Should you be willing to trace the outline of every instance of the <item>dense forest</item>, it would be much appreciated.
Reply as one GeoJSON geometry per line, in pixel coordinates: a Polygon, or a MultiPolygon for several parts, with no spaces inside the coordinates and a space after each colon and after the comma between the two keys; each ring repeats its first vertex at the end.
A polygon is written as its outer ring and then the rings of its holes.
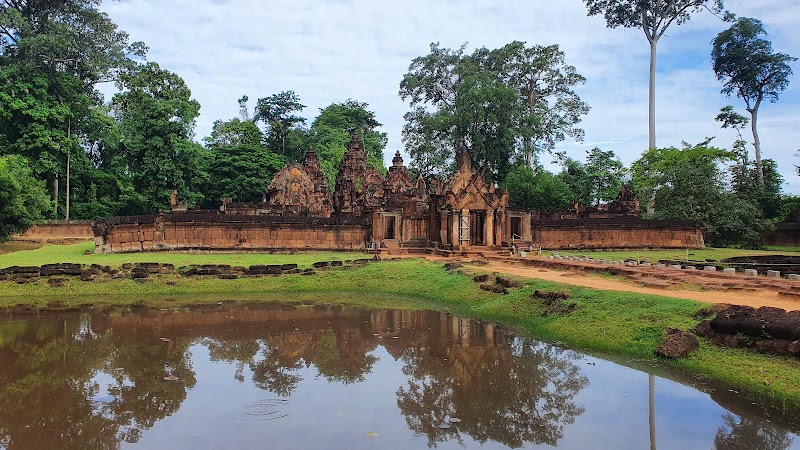
{"type": "MultiPolygon", "coordinates": [[[[352,132],[358,132],[367,150],[369,163],[383,172],[387,137],[369,103],[346,98],[322,108],[310,123],[303,115],[302,96],[289,89],[275,93],[261,93],[253,103],[246,95],[239,98],[239,117],[216,119],[209,136],[197,137],[194,128],[201,109],[183,78],[147,58],[148,46],[132,41],[100,8],[101,0],[0,0],[0,240],[42,220],[69,220],[156,213],[168,209],[173,189],[190,207],[215,209],[224,196],[243,202],[261,201],[274,174],[286,163],[300,160],[309,146],[315,147],[329,184],[333,182],[352,132]],[[112,82],[118,90],[106,99],[97,87],[112,82]]],[[[512,206],[554,213],[575,203],[598,206],[613,200],[625,184],[642,200],[644,218],[694,220],[704,225],[709,243],[756,246],[776,221],[799,220],[800,198],[781,193],[782,179],[773,160],[762,159],[757,127],[759,107],[764,101],[777,101],[789,83],[795,58],[773,50],[760,20],[738,17],[725,12],[726,27],[709,46],[710,61],[724,95],[740,97],[750,117],[738,114],[733,106],[725,107],[716,118],[722,128],[735,128],[740,138],[729,145],[711,141],[658,149],[652,133],[650,148],[627,168],[612,150],[595,148],[579,156],[556,151],[558,142],[585,138],[579,122],[591,110],[574,89],[586,81],[558,45],[531,45],[517,40],[497,49],[479,48],[468,54],[466,44],[454,50],[431,43],[430,53],[413,59],[406,74],[400,75],[399,96],[410,105],[402,135],[413,174],[443,178],[453,170],[454,142],[462,138],[489,179],[510,191],[512,206]],[[541,158],[551,158],[559,168],[554,174],[543,167],[541,158]]],[[[666,29],[647,28],[655,22],[679,25],[707,6],[723,14],[721,1],[681,0],[665,6],[642,6],[643,1],[585,1],[590,15],[604,15],[610,27],[643,27],[653,50],[666,29]]]]}

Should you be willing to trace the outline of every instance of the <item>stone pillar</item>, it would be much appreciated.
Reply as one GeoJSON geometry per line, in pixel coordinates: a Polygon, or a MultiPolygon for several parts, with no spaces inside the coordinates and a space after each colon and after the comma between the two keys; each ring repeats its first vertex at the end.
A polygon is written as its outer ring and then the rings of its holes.
{"type": "Polygon", "coordinates": [[[465,246],[469,247],[472,244],[469,240],[471,232],[470,225],[470,210],[465,208],[461,210],[461,228],[459,231],[459,243],[462,247],[465,246]],[[462,229],[467,229],[470,231],[466,235],[466,240],[461,240],[463,232],[462,229]]]}
{"type": "Polygon", "coordinates": [[[494,210],[486,210],[486,220],[485,225],[486,239],[486,243],[489,247],[493,247],[495,245],[494,238],[494,210]]]}
{"type": "Polygon", "coordinates": [[[383,220],[379,212],[374,212],[371,219],[372,231],[372,242],[380,242],[382,235],[382,224],[383,220]]]}
{"type": "Polygon", "coordinates": [[[460,218],[459,214],[454,210],[452,212],[452,227],[451,244],[453,249],[456,250],[460,249],[460,238],[459,234],[460,218]]]}
{"type": "Polygon", "coordinates": [[[527,242],[532,242],[532,229],[531,231],[532,223],[532,214],[528,211],[524,216],[522,225],[523,229],[523,239],[527,242]]]}
{"type": "Polygon", "coordinates": [[[506,237],[509,231],[507,230],[508,224],[507,214],[505,210],[501,210],[499,220],[500,223],[498,229],[498,233],[496,237],[496,241],[497,241],[499,245],[502,245],[503,240],[506,240],[506,237]]]}
{"type": "Polygon", "coordinates": [[[439,234],[440,242],[444,246],[447,242],[447,236],[448,232],[447,225],[447,214],[440,214],[439,234]]]}

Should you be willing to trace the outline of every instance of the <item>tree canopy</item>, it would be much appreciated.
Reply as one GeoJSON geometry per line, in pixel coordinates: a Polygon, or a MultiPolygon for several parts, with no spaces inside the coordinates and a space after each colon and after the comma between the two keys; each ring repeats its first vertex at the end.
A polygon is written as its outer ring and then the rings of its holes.
{"type": "Polygon", "coordinates": [[[797,59],[786,54],[774,52],[770,41],[764,38],[767,34],[761,21],[750,18],[739,18],[730,28],[720,33],[712,42],[713,46],[711,56],[714,72],[723,85],[722,93],[729,96],[734,93],[745,101],[747,111],[751,114],[751,124],[759,182],[762,186],[765,181],[762,164],[761,145],[757,129],[758,114],[761,103],[765,100],[775,102],[779,99],[779,95],[788,87],[789,79],[793,72],[789,64],[797,59]]]}
{"type": "Polygon", "coordinates": [[[43,183],[33,177],[25,159],[19,156],[0,157],[0,242],[7,240],[10,235],[23,232],[29,227],[44,218],[51,205],[43,183]]]}
{"type": "Polygon", "coordinates": [[[479,48],[470,55],[465,54],[466,44],[455,50],[440,47],[438,43],[431,44],[431,53],[413,60],[400,85],[400,98],[409,101],[412,110],[405,115],[403,139],[413,159],[411,167],[426,175],[446,173],[453,167],[453,142],[463,138],[476,164],[486,169],[491,179],[502,180],[516,158],[534,166],[540,151],[552,151],[555,144],[570,137],[581,141],[584,131],[577,126],[589,108],[572,89],[586,81],[574,67],[566,64],[564,54],[556,45],[527,47],[524,42],[515,41],[498,49],[479,48]]]}
{"type": "Polygon", "coordinates": [[[656,148],[655,100],[656,62],[657,44],[671,25],[679,25],[689,20],[692,13],[697,12],[705,8],[717,14],[723,10],[723,0],[676,0],[664,1],[642,0],[584,0],[587,7],[589,16],[603,15],[609,28],[621,27],[642,29],[650,45],[649,111],[648,115],[649,129],[649,149],[656,148]]]}

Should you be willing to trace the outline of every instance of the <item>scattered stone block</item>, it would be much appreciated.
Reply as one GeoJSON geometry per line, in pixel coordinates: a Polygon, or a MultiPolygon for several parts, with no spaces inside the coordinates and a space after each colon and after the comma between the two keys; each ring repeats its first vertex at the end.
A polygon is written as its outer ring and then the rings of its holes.
{"type": "Polygon", "coordinates": [[[137,279],[143,279],[149,277],[149,273],[147,269],[139,267],[134,267],[136,268],[131,269],[131,274],[132,278],[137,279]]]}
{"type": "Polygon", "coordinates": [[[716,272],[717,270],[718,269],[714,266],[705,266],[703,270],[707,272],[716,272]]]}
{"type": "Polygon", "coordinates": [[[688,265],[684,267],[684,270],[697,270],[697,267],[688,265]]]}
{"type": "Polygon", "coordinates": [[[699,348],[699,343],[696,337],[689,332],[673,328],[668,328],[665,340],[654,352],[659,356],[671,359],[678,359],[686,357],[699,348]]]}
{"type": "Polygon", "coordinates": [[[651,263],[646,262],[638,264],[642,267],[651,267],[652,265],[651,263]]]}
{"type": "Polygon", "coordinates": [[[523,286],[519,281],[509,278],[501,276],[496,276],[496,283],[506,288],[519,288],[523,286]]]}
{"type": "Polygon", "coordinates": [[[238,275],[234,274],[227,273],[218,275],[219,280],[220,279],[227,280],[233,280],[238,279],[238,275]]]}
{"type": "MultiPolygon", "coordinates": [[[[316,262],[311,265],[315,268],[321,268],[328,267],[330,266],[330,262],[324,261],[320,262],[316,262]]],[[[444,265],[447,266],[447,265],[448,264],[444,265]]]]}
{"type": "Polygon", "coordinates": [[[800,274],[789,274],[788,276],[787,274],[787,279],[791,281],[800,281],[800,274]]]}
{"type": "Polygon", "coordinates": [[[682,269],[682,266],[680,265],[670,265],[669,267],[672,269],[678,269],[678,270],[682,269]]]}
{"type": "Polygon", "coordinates": [[[489,275],[487,274],[483,274],[479,275],[475,275],[477,276],[473,277],[473,281],[477,283],[484,283],[489,280],[489,275]]]}
{"type": "Polygon", "coordinates": [[[734,268],[724,268],[723,271],[723,273],[728,274],[734,274],[736,273],[736,269],[734,268]]]}
{"type": "Polygon", "coordinates": [[[745,269],[744,272],[745,276],[751,277],[755,277],[759,275],[758,274],[757,270],[753,269],[745,269]]]}
{"type": "Polygon", "coordinates": [[[445,263],[444,266],[445,270],[450,271],[458,269],[463,267],[463,265],[459,263],[455,262],[450,262],[452,263],[445,263]]]}
{"type": "Polygon", "coordinates": [[[780,271],[770,270],[768,270],[766,276],[769,278],[780,278],[780,271]]]}

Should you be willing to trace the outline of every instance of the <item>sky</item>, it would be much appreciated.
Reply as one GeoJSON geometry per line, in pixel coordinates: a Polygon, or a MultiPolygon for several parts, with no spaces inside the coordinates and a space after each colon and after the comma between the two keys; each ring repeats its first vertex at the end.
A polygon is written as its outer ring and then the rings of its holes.
{"type": "MultiPolygon", "coordinates": [[[[144,41],[150,48],[148,59],[183,77],[202,107],[196,130],[198,141],[209,134],[214,120],[238,117],[238,97],[249,96],[251,112],[258,98],[293,89],[307,107],[301,114],[311,121],[326,105],[351,99],[367,102],[388,135],[387,165],[397,149],[405,154],[401,137],[404,113],[411,108],[398,97],[399,84],[413,58],[428,54],[432,41],[452,49],[468,42],[468,51],[481,47],[498,48],[517,39],[531,45],[559,45],[569,63],[588,80],[575,90],[592,108],[581,124],[585,132],[584,142],[564,141],[556,150],[583,161],[587,150],[596,147],[614,151],[626,165],[637,159],[647,146],[649,46],[641,29],[608,29],[603,17],[587,17],[583,0],[414,0],[392,1],[368,0],[131,0],[116,2],[105,0],[102,7],[131,39],[144,41]]],[[[733,130],[721,130],[714,118],[722,106],[733,104],[739,113],[747,116],[742,99],[725,97],[710,65],[711,40],[730,25],[703,11],[681,26],[672,26],[659,43],[657,79],[657,146],[680,146],[683,141],[694,144],[714,135],[713,145],[729,149],[737,136],[733,130]]],[[[762,105],[758,118],[763,157],[775,159],[785,180],[784,192],[800,195],[800,179],[794,166],[800,165],[800,74],[796,74],[778,103],[762,105]]],[[[793,0],[727,0],[726,7],[738,15],[762,20],[777,51],[800,57],[800,2],[793,0]]],[[[749,129],[744,138],[753,141],[749,129]]]]}

